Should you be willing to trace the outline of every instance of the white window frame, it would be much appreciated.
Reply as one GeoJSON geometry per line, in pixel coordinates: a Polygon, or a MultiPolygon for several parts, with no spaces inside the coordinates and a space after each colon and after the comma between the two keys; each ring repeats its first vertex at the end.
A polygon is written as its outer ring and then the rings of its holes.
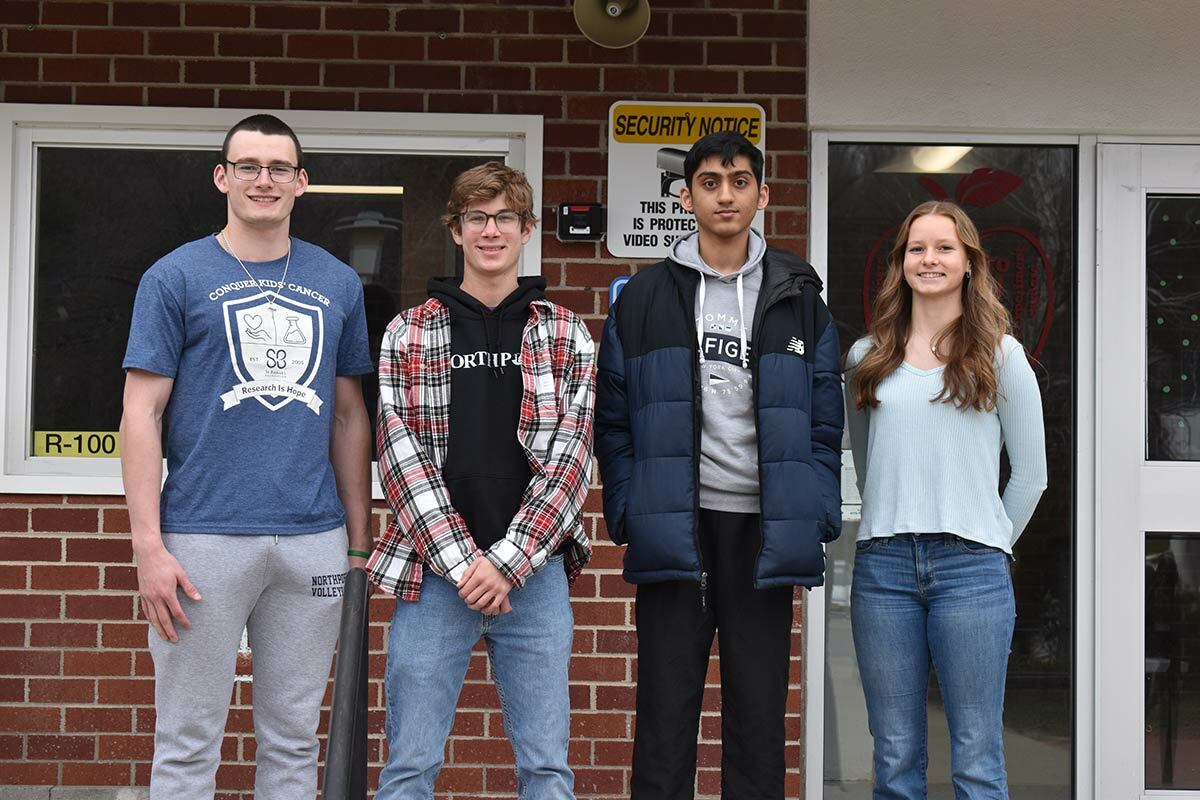
{"type": "MultiPolygon", "coordinates": [[[[237,109],[193,109],[23,104],[0,104],[0,330],[7,333],[7,345],[0,348],[0,422],[0,493],[86,494],[123,495],[117,459],[31,457],[34,248],[37,210],[34,206],[36,148],[41,146],[188,149],[217,151],[226,131],[253,111],[237,109]]],[[[534,190],[534,209],[542,208],[543,118],[539,115],[459,114],[285,111],[277,113],[297,132],[307,152],[344,152],[437,155],[491,155],[526,173],[534,190]]],[[[534,275],[541,273],[541,238],[535,233],[523,250],[519,274],[534,275]]],[[[384,497],[376,479],[373,493],[376,499],[384,497]]]]}
{"type": "MultiPolygon", "coordinates": [[[[1093,534],[1095,530],[1097,465],[1095,460],[1096,414],[1096,202],[1096,164],[1097,136],[1050,135],[1033,131],[1023,134],[994,134],[871,130],[867,131],[813,131],[811,138],[809,258],[827,284],[829,197],[829,143],[857,142],[862,143],[1004,145],[1067,145],[1077,147],[1077,237],[1076,372],[1076,443],[1075,658],[1075,755],[1074,764],[1075,798],[1094,797],[1095,754],[1095,654],[1096,554],[1093,534]]],[[[824,791],[824,728],[825,598],[823,586],[807,593],[803,615],[805,797],[822,798],[824,791]]],[[[842,513],[858,515],[860,504],[845,504],[842,513]]]]}

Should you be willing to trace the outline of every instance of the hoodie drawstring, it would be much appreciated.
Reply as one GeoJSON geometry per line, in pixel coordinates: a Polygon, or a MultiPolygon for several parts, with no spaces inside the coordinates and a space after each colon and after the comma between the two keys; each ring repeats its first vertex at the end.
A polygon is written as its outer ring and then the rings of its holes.
{"type": "Polygon", "coordinates": [[[705,364],[704,347],[703,314],[705,295],[705,289],[706,279],[704,275],[701,275],[698,291],[698,310],[696,321],[697,338],[700,364],[705,364]]]}
{"type": "Polygon", "coordinates": [[[747,336],[745,322],[743,282],[743,272],[737,273],[737,298],[739,314],[740,333],[741,363],[743,369],[748,369],[747,336]]]}

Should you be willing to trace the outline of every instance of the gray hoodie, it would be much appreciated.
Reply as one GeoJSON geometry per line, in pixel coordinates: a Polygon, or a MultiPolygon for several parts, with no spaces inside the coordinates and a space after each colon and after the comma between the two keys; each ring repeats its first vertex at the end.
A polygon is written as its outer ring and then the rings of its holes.
{"type": "Polygon", "coordinates": [[[678,264],[696,270],[701,276],[695,303],[701,389],[701,448],[699,470],[701,508],[728,512],[760,513],[757,438],[754,417],[753,388],[749,363],[753,316],[763,276],[762,263],[767,243],[757,231],[750,229],[747,261],[738,271],[724,276],[706,264],[699,254],[698,234],[694,233],[673,245],[670,256],[678,264]]]}

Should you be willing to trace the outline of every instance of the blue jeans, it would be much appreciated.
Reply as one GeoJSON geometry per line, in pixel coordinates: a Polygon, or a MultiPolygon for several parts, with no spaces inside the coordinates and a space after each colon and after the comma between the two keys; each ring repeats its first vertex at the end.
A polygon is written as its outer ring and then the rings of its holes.
{"type": "Polygon", "coordinates": [[[956,800],[992,800],[1009,798],[1003,748],[1003,707],[1006,671],[1015,620],[1015,607],[1007,555],[1002,551],[947,534],[904,535],[857,542],[852,592],[852,630],[874,744],[875,800],[919,800],[927,797],[927,691],[931,661],[936,670],[950,730],[952,778],[956,800]]]}
{"type": "Polygon", "coordinates": [[[430,800],[473,648],[480,637],[484,638],[503,713],[504,726],[515,753],[518,790],[520,800],[572,800],[574,776],[567,763],[569,724],[568,668],[573,636],[573,620],[562,556],[555,556],[538,572],[527,579],[523,588],[509,593],[512,612],[494,617],[470,610],[449,580],[426,572],[419,602],[397,601],[390,631],[386,671],[388,760],[381,774],[376,800],[430,800]]]}

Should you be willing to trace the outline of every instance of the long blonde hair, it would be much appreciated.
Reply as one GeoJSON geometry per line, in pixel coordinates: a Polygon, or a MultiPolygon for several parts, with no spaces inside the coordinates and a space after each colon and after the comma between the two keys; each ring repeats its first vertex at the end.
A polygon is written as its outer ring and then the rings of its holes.
{"type": "Polygon", "coordinates": [[[903,263],[911,226],[918,217],[933,214],[950,218],[966,251],[970,274],[961,287],[963,314],[935,334],[931,343],[946,363],[942,391],[932,400],[987,412],[995,407],[997,388],[995,353],[1003,337],[1011,328],[1010,316],[1003,304],[976,226],[962,208],[949,201],[927,201],[913,209],[901,225],[887,260],[887,271],[874,305],[870,331],[875,341],[856,369],[853,385],[855,403],[859,409],[878,407],[877,389],[880,383],[903,363],[912,312],[912,291],[904,277],[903,263]]]}

